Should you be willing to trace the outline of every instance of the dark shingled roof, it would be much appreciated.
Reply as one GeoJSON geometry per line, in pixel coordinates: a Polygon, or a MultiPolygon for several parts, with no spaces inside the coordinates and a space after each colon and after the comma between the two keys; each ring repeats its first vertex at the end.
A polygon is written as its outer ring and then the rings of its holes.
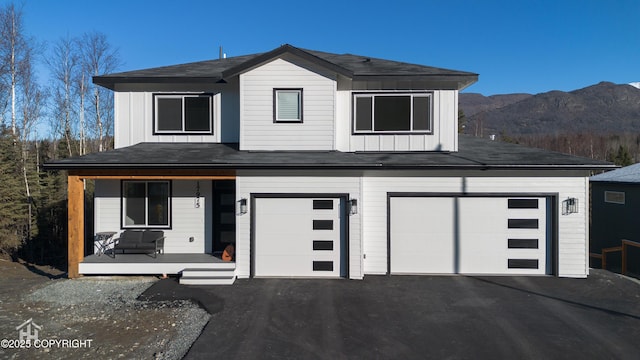
{"type": "Polygon", "coordinates": [[[501,169],[564,169],[599,170],[616,168],[610,163],[549,151],[465,136],[459,136],[459,152],[357,152],[353,153],[333,151],[240,151],[237,144],[197,143],[144,143],[105,152],[89,154],[84,156],[53,161],[44,165],[45,169],[51,170],[92,169],[173,169],[177,168],[206,169],[459,169],[478,170],[501,169]]]}
{"type": "Polygon", "coordinates": [[[286,44],[269,52],[205,61],[162,67],[97,76],[93,78],[94,83],[112,89],[119,83],[187,83],[224,82],[224,80],[285,54],[290,54],[331,70],[354,80],[364,80],[383,77],[396,78],[410,77],[415,80],[426,79],[440,83],[448,83],[450,87],[461,89],[477,81],[478,75],[474,73],[439,68],[349,54],[336,54],[299,48],[286,44]]]}

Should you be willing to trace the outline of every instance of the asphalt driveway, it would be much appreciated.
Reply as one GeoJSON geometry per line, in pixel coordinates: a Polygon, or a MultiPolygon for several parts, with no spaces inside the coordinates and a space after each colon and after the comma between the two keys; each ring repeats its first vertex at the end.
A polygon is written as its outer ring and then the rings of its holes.
{"type": "Polygon", "coordinates": [[[569,279],[549,277],[394,276],[367,276],[364,281],[336,280],[254,279],[237,281],[233,286],[182,286],[174,279],[159,281],[141,296],[147,300],[194,299],[212,314],[212,318],[187,355],[187,359],[229,358],[234,359],[294,358],[299,359],[379,358],[424,359],[637,359],[640,353],[640,283],[605,271],[593,270],[588,279],[569,279]]]}

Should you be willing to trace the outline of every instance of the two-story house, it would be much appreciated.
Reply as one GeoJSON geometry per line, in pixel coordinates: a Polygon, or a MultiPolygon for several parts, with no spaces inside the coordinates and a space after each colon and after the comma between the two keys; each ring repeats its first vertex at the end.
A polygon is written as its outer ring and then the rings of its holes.
{"type": "Polygon", "coordinates": [[[458,135],[458,92],[477,81],[477,74],[348,54],[334,54],[284,45],[270,52],[94,77],[93,82],[115,91],[115,150],[51,162],[45,168],[69,171],[69,277],[90,274],[188,273],[190,269],[210,269],[193,275],[214,279],[216,269],[225,268],[229,278],[270,277],[337,277],[360,279],[369,274],[547,274],[580,278],[588,275],[588,178],[592,170],[613,168],[611,164],[573,156],[458,135]],[[164,252],[156,256],[124,254],[113,257],[84,254],[83,182],[86,178],[95,180],[95,232],[121,232],[128,229],[153,229],[165,231],[164,252]],[[236,248],[233,262],[221,262],[216,256],[231,243],[236,248]]]}

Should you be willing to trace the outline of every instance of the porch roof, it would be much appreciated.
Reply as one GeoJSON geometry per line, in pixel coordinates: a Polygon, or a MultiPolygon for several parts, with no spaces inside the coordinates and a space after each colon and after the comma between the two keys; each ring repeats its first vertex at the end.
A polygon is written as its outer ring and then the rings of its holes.
{"type": "Polygon", "coordinates": [[[517,145],[466,136],[459,136],[459,152],[350,152],[328,151],[247,151],[238,149],[238,144],[204,143],[144,143],[99,153],[94,153],[83,156],[51,161],[43,165],[46,170],[137,169],[206,169],[229,170],[252,169],[357,169],[363,170],[388,169],[457,169],[480,170],[520,169],[595,170],[609,170],[617,167],[612,163],[517,145]]]}

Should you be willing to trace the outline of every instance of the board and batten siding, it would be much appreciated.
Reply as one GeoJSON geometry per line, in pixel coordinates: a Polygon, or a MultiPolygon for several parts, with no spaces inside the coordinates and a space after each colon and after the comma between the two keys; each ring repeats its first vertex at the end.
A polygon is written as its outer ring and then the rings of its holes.
{"type": "Polygon", "coordinates": [[[276,59],[240,75],[240,146],[241,150],[334,150],[335,138],[335,105],[336,81],[282,59],[276,59]],[[277,88],[301,88],[303,95],[302,103],[303,113],[303,123],[274,123],[273,112],[273,90],[277,88]]]}
{"type": "MultiPolygon", "coordinates": [[[[200,208],[195,208],[196,181],[172,181],[171,218],[171,229],[163,229],[165,236],[164,253],[195,253],[199,254],[211,252],[212,222],[212,201],[210,201],[212,194],[212,181],[200,181],[200,208]],[[189,241],[192,236],[194,241],[189,241]]],[[[95,232],[114,231],[121,232],[121,180],[95,180],[95,232]]]]}
{"type": "Polygon", "coordinates": [[[586,277],[588,273],[588,184],[588,177],[462,177],[458,176],[446,177],[419,177],[367,176],[363,178],[361,209],[362,215],[364,266],[364,274],[386,274],[387,268],[387,192],[442,193],[503,193],[507,194],[558,193],[558,277],[586,277]],[[568,198],[577,198],[579,202],[579,212],[575,214],[561,215],[561,202],[568,198]]]}
{"type": "Polygon", "coordinates": [[[185,91],[167,91],[161,87],[156,91],[138,91],[114,92],[114,145],[115,149],[146,142],[179,142],[204,143],[237,142],[239,138],[239,108],[238,81],[232,81],[223,85],[214,85],[202,87],[184,87],[185,91]],[[213,93],[213,135],[154,135],[153,94],[170,94],[173,93],[213,93]]]}
{"type": "MultiPolygon", "coordinates": [[[[323,176],[302,173],[278,174],[273,176],[247,171],[242,171],[237,174],[236,183],[236,195],[238,199],[244,198],[250,199],[252,194],[339,194],[349,194],[350,198],[360,199],[360,176],[323,176]]],[[[251,248],[251,221],[250,217],[251,209],[247,209],[249,213],[237,216],[236,227],[237,232],[236,243],[236,275],[240,278],[246,278],[250,277],[251,256],[250,252],[251,248]]],[[[349,256],[348,277],[352,279],[363,279],[362,265],[361,228],[360,213],[357,214],[348,216],[349,228],[349,242],[348,246],[349,256]]]]}
{"type": "MultiPolygon", "coordinates": [[[[432,120],[433,130],[432,134],[374,134],[370,135],[358,134],[353,134],[353,102],[352,98],[355,91],[339,90],[337,94],[337,118],[336,123],[338,127],[337,132],[337,150],[354,152],[359,151],[457,151],[458,147],[457,127],[458,121],[458,91],[452,90],[441,90],[433,91],[433,99],[432,120]]],[[[397,90],[396,92],[406,92],[397,90]]]]}

